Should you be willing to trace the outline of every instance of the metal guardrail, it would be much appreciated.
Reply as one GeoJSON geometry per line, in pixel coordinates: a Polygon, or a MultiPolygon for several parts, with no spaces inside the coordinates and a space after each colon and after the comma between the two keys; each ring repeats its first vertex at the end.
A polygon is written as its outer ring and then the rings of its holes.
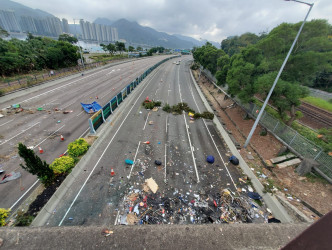
{"type": "MultiPolygon", "coordinates": [[[[282,122],[277,119],[265,111],[264,112],[259,123],[273,134],[279,138],[283,143],[294,151],[299,155],[304,158],[314,159],[321,165],[316,170],[327,180],[332,183],[332,157],[325,153],[322,148],[318,146],[301,135],[296,131],[282,122]]],[[[249,114],[252,118],[256,119],[260,107],[255,104],[251,103],[243,104],[239,99],[233,98],[233,100],[249,114]]],[[[226,94],[225,90],[216,84],[209,71],[205,69],[201,71],[211,80],[214,85],[226,94]]]]}
{"type": "Polygon", "coordinates": [[[179,56],[175,56],[163,60],[151,67],[138,77],[132,82],[124,88],[117,94],[111,98],[109,102],[90,118],[89,119],[90,133],[94,134],[101,124],[105,122],[106,120],[114,111],[120,104],[148,75],[156,68],[161,64],[165,62],[179,56]]]}

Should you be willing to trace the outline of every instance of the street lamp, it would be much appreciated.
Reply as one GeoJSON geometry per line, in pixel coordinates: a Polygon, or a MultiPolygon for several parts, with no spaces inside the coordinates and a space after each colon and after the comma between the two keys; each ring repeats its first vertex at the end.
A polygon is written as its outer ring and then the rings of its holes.
{"type": "Polygon", "coordinates": [[[287,1],[291,1],[300,3],[308,5],[310,7],[300,28],[297,34],[289,51],[283,63],[275,80],[272,86],[264,103],[259,113],[251,130],[244,145],[244,148],[246,148],[249,143],[252,136],[256,128],[263,113],[266,106],[275,87],[284,68],[291,53],[293,49],[302,30],[308,16],[314,4],[312,2],[312,4],[296,0],[284,0],[287,1]]]}

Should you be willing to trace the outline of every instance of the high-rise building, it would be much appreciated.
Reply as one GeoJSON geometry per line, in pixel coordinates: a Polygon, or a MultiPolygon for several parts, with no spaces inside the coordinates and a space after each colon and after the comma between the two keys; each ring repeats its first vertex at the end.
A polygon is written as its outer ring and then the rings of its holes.
{"type": "Polygon", "coordinates": [[[102,34],[101,25],[99,24],[93,23],[94,27],[95,25],[96,33],[97,41],[100,42],[102,41],[102,34]]]}
{"type": "Polygon", "coordinates": [[[102,25],[102,41],[107,42],[107,30],[105,25],[102,25]]]}
{"type": "Polygon", "coordinates": [[[111,26],[106,26],[107,36],[107,41],[110,42],[112,41],[112,35],[111,26]]]}
{"type": "Polygon", "coordinates": [[[0,10],[0,17],[3,28],[4,29],[10,32],[20,32],[21,30],[20,26],[15,15],[14,11],[8,10],[0,10]]]}
{"type": "Polygon", "coordinates": [[[69,31],[69,27],[68,20],[64,18],[62,18],[62,24],[63,32],[67,33],[67,34],[71,33],[69,31]]]}
{"type": "Polygon", "coordinates": [[[114,37],[113,41],[118,41],[119,39],[118,35],[118,31],[117,28],[113,27],[112,28],[112,37],[113,39],[113,35],[114,33],[114,37]]]}
{"type": "Polygon", "coordinates": [[[35,19],[30,16],[21,16],[20,24],[21,28],[21,31],[26,33],[28,32],[34,34],[40,34],[37,32],[37,28],[34,20],[35,19]]]}

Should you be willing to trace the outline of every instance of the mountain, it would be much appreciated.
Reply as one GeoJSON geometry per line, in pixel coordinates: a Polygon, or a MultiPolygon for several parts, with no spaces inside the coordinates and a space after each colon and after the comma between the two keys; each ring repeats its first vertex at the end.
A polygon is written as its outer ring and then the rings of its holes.
{"type": "Polygon", "coordinates": [[[175,36],[182,40],[191,42],[196,46],[202,46],[208,42],[209,42],[214,46],[218,48],[220,48],[221,44],[213,41],[209,41],[204,39],[205,40],[198,40],[191,37],[185,36],[178,34],[174,34],[174,36],[175,36]]]}
{"type": "Polygon", "coordinates": [[[98,18],[93,22],[97,24],[107,25],[111,25],[115,22],[113,21],[112,21],[107,18],[98,18]]]}
{"type": "Polygon", "coordinates": [[[112,28],[113,27],[117,28],[118,32],[119,38],[126,40],[127,43],[140,45],[153,46],[161,46],[167,48],[174,48],[189,49],[193,47],[194,43],[189,41],[185,41],[173,35],[170,35],[164,32],[159,32],[151,28],[142,26],[135,22],[131,22],[125,19],[120,19],[112,24],[112,28]]]}
{"type": "Polygon", "coordinates": [[[8,0],[0,0],[0,9],[3,10],[11,10],[15,11],[15,14],[17,18],[20,18],[20,16],[31,16],[35,18],[54,17],[53,15],[44,11],[37,9],[33,9],[24,5],[8,0]]]}

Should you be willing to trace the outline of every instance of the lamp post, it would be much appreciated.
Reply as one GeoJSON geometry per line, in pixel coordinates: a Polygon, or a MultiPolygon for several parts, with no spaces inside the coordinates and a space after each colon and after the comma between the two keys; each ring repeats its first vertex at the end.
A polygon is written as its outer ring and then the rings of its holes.
{"type": "Polygon", "coordinates": [[[256,128],[263,113],[266,106],[275,87],[284,68],[293,49],[297,41],[300,34],[312,8],[314,4],[312,2],[312,4],[296,0],[284,0],[287,1],[291,1],[300,3],[308,5],[310,7],[300,28],[297,34],[289,51],[283,63],[275,80],[261,109],[250,132],[244,145],[244,148],[246,148],[249,143],[252,136],[256,128]]]}

